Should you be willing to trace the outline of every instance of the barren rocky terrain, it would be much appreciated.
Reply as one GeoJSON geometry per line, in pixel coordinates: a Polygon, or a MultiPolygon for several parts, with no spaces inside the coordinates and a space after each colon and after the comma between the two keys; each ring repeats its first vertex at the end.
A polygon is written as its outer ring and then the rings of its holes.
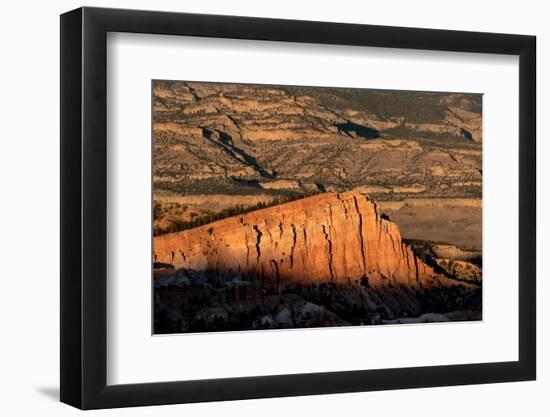
{"type": "Polygon", "coordinates": [[[398,92],[370,90],[326,89],[199,83],[164,82],[157,81],[153,89],[154,177],[156,193],[197,194],[260,194],[290,191],[343,191],[359,186],[374,196],[392,200],[407,196],[480,198],[481,194],[481,100],[480,95],[398,92]]]}
{"type": "Polygon", "coordinates": [[[481,308],[480,268],[468,262],[439,259],[433,253],[434,247],[415,242],[403,242],[397,224],[388,219],[366,195],[354,191],[342,193],[325,193],[230,217],[184,231],[157,236],[154,240],[156,331],[162,332],[208,331],[378,324],[407,318],[408,322],[425,321],[474,320],[480,318],[481,308]]]}
{"type": "Polygon", "coordinates": [[[479,319],[481,315],[482,120],[480,95],[473,94],[250,85],[155,81],[152,90],[155,284],[155,331],[163,333],[405,322],[479,319]]]}

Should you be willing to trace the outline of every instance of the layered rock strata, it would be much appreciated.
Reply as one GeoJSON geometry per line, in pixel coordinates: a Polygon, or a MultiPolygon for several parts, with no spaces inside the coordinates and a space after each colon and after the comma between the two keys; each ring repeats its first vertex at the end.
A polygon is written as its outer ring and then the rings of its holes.
{"type": "Polygon", "coordinates": [[[237,278],[261,280],[262,284],[303,283],[321,282],[346,283],[367,279],[366,284],[375,286],[393,283],[432,285],[444,283],[447,279],[437,274],[420,259],[415,256],[411,248],[402,241],[397,225],[380,213],[375,203],[363,194],[355,192],[339,193],[325,193],[272,207],[225,219],[185,231],[159,236],[154,239],[154,262],[170,264],[177,268],[188,269],[227,278],[237,278]]]}
{"type": "Polygon", "coordinates": [[[154,187],[155,199],[197,195],[254,195],[263,194],[280,197],[281,191],[306,192],[312,187],[334,192],[342,192],[364,186],[370,188],[369,195],[380,200],[391,200],[422,196],[426,198],[480,198],[482,175],[482,128],[481,95],[463,94],[305,87],[154,81],[153,86],[153,126],[154,187]]]}

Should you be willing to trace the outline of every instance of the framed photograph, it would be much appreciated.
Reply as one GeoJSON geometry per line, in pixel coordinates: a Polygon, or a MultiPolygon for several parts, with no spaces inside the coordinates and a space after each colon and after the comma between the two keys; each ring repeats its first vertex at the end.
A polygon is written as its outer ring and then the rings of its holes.
{"type": "Polygon", "coordinates": [[[81,8],[61,15],[61,402],[86,409],[534,380],[536,375],[535,37],[530,36],[241,17],[91,8],[81,8]]]}

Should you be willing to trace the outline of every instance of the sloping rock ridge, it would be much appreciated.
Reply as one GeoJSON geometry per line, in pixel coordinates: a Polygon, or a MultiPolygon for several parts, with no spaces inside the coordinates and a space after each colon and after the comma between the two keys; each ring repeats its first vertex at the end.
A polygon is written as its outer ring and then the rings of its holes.
{"type": "Polygon", "coordinates": [[[154,238],[154,262],[161,264],[169,264],[176,268],[197,271],[210,279],[227,280],[237,278],[259,281],[264,285],[282,285],[286,283],[311,283],[332,282],[338,284],[361,282],[370,286],[380,286],[390,284],[421,285],[425,286],[450,284],[454,281],[436,273],[419,258],[415,256],[411,248],[403,242],[398,227],[379,211],[378,206],[364,194],[354,191],[341,193],[325,193],[228,218],[192,229],[160,236],[154,238]]]}

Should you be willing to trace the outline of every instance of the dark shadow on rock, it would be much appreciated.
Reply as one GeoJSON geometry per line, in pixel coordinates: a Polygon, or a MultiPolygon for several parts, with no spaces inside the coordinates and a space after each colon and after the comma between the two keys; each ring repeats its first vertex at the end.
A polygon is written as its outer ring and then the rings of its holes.
{"type": "Polygon", "coordinates": [[[467,130],[463,128],[461,128],[460,131],[463,136],[467,139],[471,141],[473,141],[473,137],[471,133],[467,130]]]}
{"type": "Polygon", "coordinates": [[[260,187],[259,182],[259,181],[255,179],[238,178],[234,177],[236,178],[231,178],[232,182],[237,183],[237,184],[249,187],[253,187],[257,188],[260,187]]]}
{"type": "Polygon", "coordinates": [[[356,136],[369,139],[375,139],[380,137],[380,133],[378,130],[371,128],[367,126],[361,125],[351,122],[344,123],[338,124],[336,126],[340,132],[345,132],[343,133],[349,134],[354,133],[356,136]]]}
{"type": "Polygon", "coordinates": [[[224,151],[232,158],[240,163],[244,163],[254,168],[259,173],[261,177],[272,179],[273,175],[271,174],[262,167],[260,165],[255,158],[247,153],[241,148],[237,147],[230,135],[221,131],[216,131],[217,134],[215,138],[214,132],[206,128],[203,128],[203,137],[219,147],[224,151]]]}
{"type": "Polygon", "coordinates": [[[36,391],[46,397],[57,402],[60,398],[60,391],[59,387],[55,386],[47,386],[45,387],[36,387],[36,391]]]}
{"type": "Polygon", "coordinates": [[[326,188],[323,184],[315,182],[316,183],[314,183],[316,187],[317,187],[319,191],[324,193],[325,191],[326,193],[326,188]]]}
{"type": "Polygon", "coordinates": [[[452,284],[425,286],[421,284],[396,283],[383,275],[376,285],[368,276],[348,278],[347,282],[306,282],[280,277],[278,270],[267,276],[257,276],[238,271],[212,269],[208,270],[179,270],[174,273],[180,275],[176,281],[163,278],[164,282],[155,282],[154,334],[192,333],[247,330],[261,330],[279,328],[302,328],[384,324],[384,320],[397,320],[403,318],[418,318],[418,323],[425,322],[424,314],[437,315],[431,321],[446,321],[479,320],[482,307],[482,288],[456,281],[452,284]],[[276,318],[284,308],[288,311],[288,316],[276,318]],[[366,295],[372,300],[369,304],[365,303],[366,295]],[[440,317],[449,313],[450,317],[440,317]]]}

